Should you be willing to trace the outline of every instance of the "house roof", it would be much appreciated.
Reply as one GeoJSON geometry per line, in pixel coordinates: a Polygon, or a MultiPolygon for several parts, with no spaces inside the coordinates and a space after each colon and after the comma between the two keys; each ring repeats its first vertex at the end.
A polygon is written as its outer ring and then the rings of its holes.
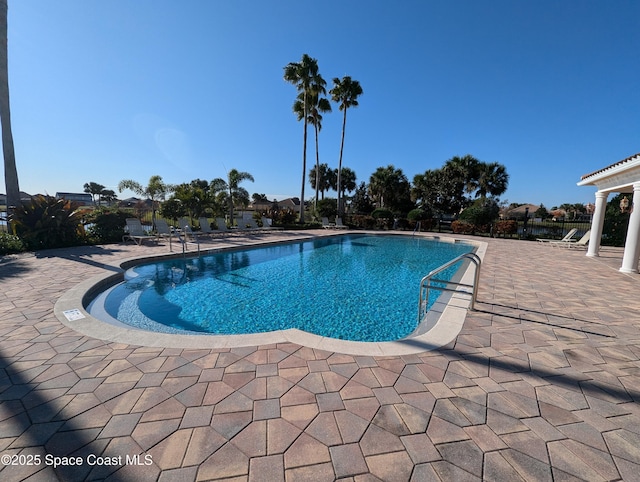
{"type": "Polygon", "coordinates": [[[92,194],[84,193],[61,192],[56,192],[56,198],[63,198],[75,200],[81,200],[91,202],[93,199],[91,195],[92,194]]]}
{"type": "Polygon", "coordinates": [[[300,201],[298,197],[294,197],[292,198],[288,198],[277,202],[277,203],[280,207],[289,205],[298,206],[300,205],[300,201]]]}
{"type": "Polygon", "coordinates": [[[532,214],[540,208],[540,206],[538,205],[529,204],[525,204],[512,209],[507,209],[506,212],[507,215],[513,215],[520,214],[524,215],[527,209],[528,209],[530,214],[532,214]]]}
{"type": "Polygon", "coordinates": [[[581,181],[585,181],[589,178],[593,177],[597,175],[614,169],[625,164],[629,164],[635,161],[640,162],[640,153],[639,153],[617,162],[606,167],[582,176],[581,177],[581,181]]]}

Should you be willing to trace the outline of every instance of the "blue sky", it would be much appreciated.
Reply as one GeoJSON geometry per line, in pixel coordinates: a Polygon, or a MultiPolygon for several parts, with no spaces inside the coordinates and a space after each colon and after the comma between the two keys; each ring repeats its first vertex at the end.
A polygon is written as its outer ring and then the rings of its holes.
{"type": "MultiPolygon", "coordinates": [[[[376,167],[394,164],[409,177],[441,166],[452,156],[470,154],[483,161],[504,163],[510,176],[509,190],[500,198],[513,202],[552,205],[593,201],[594,188],[577,187],[580,176],[640,152],[640,96],[637,89],[640,66],[640,2],[634,0],[596,1],[580,0],[354,1],[142,0],[9,0],[9,70],[13,133],[21,189],[30,193],[81,192],[85,182],[95,181],[115,190],[120,179],[135,179],[143,184],[156,173],[170,184],[223,177],[227,168],[251,172],[256,180],[245,188],[274,197],[299,196],[302,171],[302,125],[290,111],[297,91],[282,79],[283,67],[306,53],[318,60],[320,71],[330,86],[332,78],[347,75],[360,81],[364,91],[358,108],[349,110],[343,164],[355,170],[359,181],[367,181],[376,167]]],[[[325,118],[320,136],[320,161],[337,168],[342,118],[336,106],[325,118]]],[[[316,158],[311,144],[308,153],[308,169],[316,158]]],[[[307,183],[305,198],[314,194],[307,183]]]]}

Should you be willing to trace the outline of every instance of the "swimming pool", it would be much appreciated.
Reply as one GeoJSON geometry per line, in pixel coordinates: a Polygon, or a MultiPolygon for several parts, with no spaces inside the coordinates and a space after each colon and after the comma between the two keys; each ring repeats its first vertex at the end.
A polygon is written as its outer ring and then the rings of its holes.
{"type": "MultiPolygon", "coordinates": [[[[443,242],[418,237],[371,235],[345,235],[213,254],[194,259],[175,259],[137,266],[126,271],[124,282],[110,289],[100,301],[108,315],[133,327],[165,333],[229,334],[268,332],[295,328],[318,335],[345,340],[364,341],[388,341],[401,339],[411,334],[417,327],[417,293],[419,281],[426,273],[459,255],[474,250],[470,244],[443,242]]],[[[450,277],[456,272],[454,268],[445,275],[450,277]]]]}

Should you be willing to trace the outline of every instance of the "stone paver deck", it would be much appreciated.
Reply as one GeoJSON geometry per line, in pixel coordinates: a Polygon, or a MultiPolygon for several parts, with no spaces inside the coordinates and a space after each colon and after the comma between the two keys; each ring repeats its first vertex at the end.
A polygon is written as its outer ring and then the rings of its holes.
{"type": "MultiPolygon", "coordinates": [[[[105,270],[117,271],[122,260],[140,254],[167,253],[167,246],[114,245],[49,251],[0,259],[0,479],[4,481],[94,480],[177,481],[205,480],[268,481],[590,480],[640,480],[640,276],[619,273],[622,250],[604,248],[599,259],[586,258],[583,251],[556,249],[533,242],[490,239],[481,272],[477,310],[469,313],[457,339],[440,349],[401,356],[346,355],[288,343],[224,349],[188,349],[148,347],[109,342],[74,332],[54,316],[55,301],[74,285],[105,270]]],[[[285,238],[287,233],[267,235],[285,238]]]]}

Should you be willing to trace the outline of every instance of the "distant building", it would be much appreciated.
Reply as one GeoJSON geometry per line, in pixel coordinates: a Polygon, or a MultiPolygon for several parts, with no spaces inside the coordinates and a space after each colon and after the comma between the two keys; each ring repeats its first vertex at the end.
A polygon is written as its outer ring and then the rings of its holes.
{"type": "Polygon", "coordinates": [[[295,211],[299,210],[300,204],[300,199],[296,197],[292,197],[294,198],[288,198],[277,202],[279,209],[288,209],[295,212],[295,211]]]}
{"type": "Polygon", "coordinates": [[[525,213],[527,213],[528,217],[531,218],[535,215],[534,214],[540,207],[539,205],[527,204],[522,205],[512,209],[507,209],[500,215],[504,219],[522,219],[525,217],[525,213]]]}
{"type": "MultiPolygon", "coordinates": [[[[32,196],[26,192],[20,191],[20,198],[22,202],[26,202],[30,201],[32,196]]],[[[7,197],[6,194],[0,194],[0,206],[6,206],[6,201],[7,197]]]]}
{"type": "Polygon", "coordinates": [[[117,203],[118,207],[123,208],[128,208],[139,207],[143,204],[148,210],[152,209],[152,203],[150,199],[145,199],[143,200],[135,197],[131,197],[123,200],[118,200],[117,203]]]}
{"type": "Polygon", "coordinates": [[[55,199],[63,199],[77,203],[81,205],[93,205],[93,199],[91,194],[85,193],[56,192],[55,199]]]}
{"type": "Polygon", "coordinates": [[[249,210],[255,210],[253,211],[263,212],[268,211],[272,209],[274,203],[270,201],[266,200],[262,200],[254,202],[253,202],[248,206],[249,210]]]}

